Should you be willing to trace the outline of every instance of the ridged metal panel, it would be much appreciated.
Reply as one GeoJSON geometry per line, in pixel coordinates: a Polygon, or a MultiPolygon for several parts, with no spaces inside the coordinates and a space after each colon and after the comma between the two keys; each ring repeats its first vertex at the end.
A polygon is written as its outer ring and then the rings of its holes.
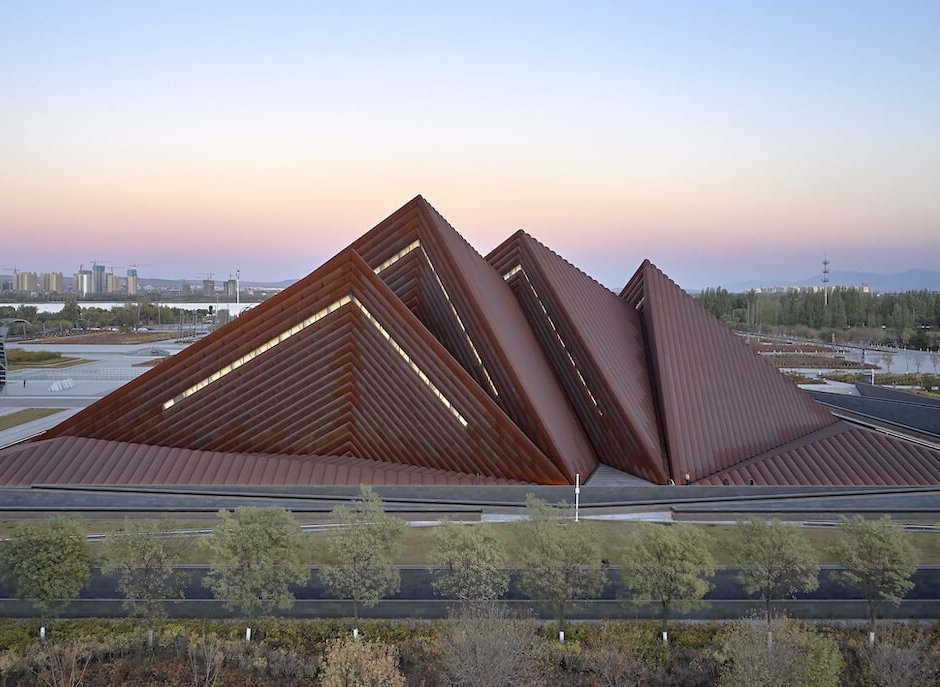
{"type": "Polygon", "coordinates": [[[0,453],[0,484],[7,486],[26,486],[46,484],[280,485],[355,484],[385,485],[390,484],[436,484],[459,485],[518,483],[510,480],[341,456],[301,456],[203,451],[74,437],[60,437],[22,445],[0,453]]]}
{"type": "Polygon", "coordinates": [[[652,481],[666,483],[670,475],[660,434],[655,401],[650,383],[641,322],[637,312],[613,293],[524,232],[519,231],[487,256],[487,261],[502,275],[511,275],[508,281],[546,351],[602,462],[652,481]]]}
{"type": "MultiPolygon", "coordinates": [[[[157,384],[128,384],[51,431],[52,436],[74,435],[208,451],[311,455],[348,455],[446,470],[551,484],[564,483],[567,477],[520,430],[353,251],[347,250],[275,301],[255,307],[250,327],[228,326],[207,338],[211,346],[195,345],[155,369],[157,384]],[[342,307],[166,410],[162,404],[242,355],[350,293],[370,312],[469,424],[465,428],[353,302],[342,307]]],[[[158,476],[146,474],[136,477],[149,482],[158,476]]],[[[268,479],[262,473],[251,479],[268,479]]]]}
{"type": "Polygon", "coordinates": [[[660,411],[673,478],[679,483],[687,472],[694,481],[834,423],[832,415],[796,386],[648,261],[644,262],[620,296],[641,313],[652,365],[653,382],[658,391],[660,411]]]}
{"type": "Polygon", "coordinates": [[[492,268],[426,200],[418,196],[351,245],[373,269],[413,242],[419,240],[425,260],[420,269],[411,272],[420,284],[416,287],[396,273],[389,277],[391,286],[400,297],[417,289],[420,296],[416,311],[426,326],[517,425],[555,464],[569,482],[573,482],[576,473],[588,476],[597,465],[597,458],[553,370],[510,289],[492,268]],[[491,392],[490,381],[498,393],[491,392]],[[460,320],[454,317],[452,306],[460,320]]]}
{"type": "Polygon", "coordinates": [[[940,483],[940,451],[841,422],[738,464],[701,480],[697,483],[717,485],[727,480],[730,485],[767,485],[934,485],[940,483]]]}

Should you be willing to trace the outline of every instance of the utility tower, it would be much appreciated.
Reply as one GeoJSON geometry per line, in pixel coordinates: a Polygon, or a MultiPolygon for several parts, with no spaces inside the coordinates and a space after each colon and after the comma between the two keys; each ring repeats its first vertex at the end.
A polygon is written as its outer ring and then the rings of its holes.
{"type": "Polygon", "coordinates": [[[825,256],[822,262],[822,280],[824,292],[824,306],[828,309],[828,285],[830,281],[829,273],[830,273],[829,267],[830,263],[827,256],[825,256]]]}

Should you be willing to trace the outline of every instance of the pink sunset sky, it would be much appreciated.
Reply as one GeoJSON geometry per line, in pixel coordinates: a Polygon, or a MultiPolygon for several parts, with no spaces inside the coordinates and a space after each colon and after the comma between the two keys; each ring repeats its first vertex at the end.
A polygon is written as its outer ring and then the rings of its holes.
{"type": "Polygon", "coordinates": [[[619,288],[647,256],[685,288],[812,275],[827,252],[836,270],[887,272],[938,268],[940,253],[940,40],[940,5],[932,2],[668,2],[447,4],[443,7],[414,3],[56,2],[6,4],[0,23],[0,268],[71,273],[94,259],[117,267],[139,263],[141,276],[197,279],[212,271],[220,279],[239,266],[243,279],[272,281],[303,276],[418,193],[424,196],[483,254],[521,227],[604,283],[619,288]]]}

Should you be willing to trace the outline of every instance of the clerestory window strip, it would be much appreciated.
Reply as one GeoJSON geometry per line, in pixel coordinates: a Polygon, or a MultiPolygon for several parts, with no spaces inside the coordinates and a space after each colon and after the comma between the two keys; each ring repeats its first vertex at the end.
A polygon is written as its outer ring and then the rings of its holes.
{"type": "Polygon", "coordinates": [[[375,274],[379,274],[416,249],[420,247],[420,240],[415,240],[400,250],[376,267],[373,270],[375,274]]]}
{"type": "Polygon", "coordinates": [[[347,295],[334,302],[258,347],[240,357],[201,381],[188,388],[173,398],[163,403],[162,410],[167,410],[176,404],[201,390],[210,384],[233,372],[267,351],[319,321],[323,318],[352,301],[352,295],[347,295]]]}
{"type": "Polygon", "coordinates": [[[468,422],[452,403],[429,378],[410,356],[357,298],[350,294],[339,299],[311,316],[220,369],[163,404],[163,410],[168,410],[177,403],[200,391],[209,385],[234,371],[293,336],[319,321],[329,314],[348,304],[353,303],[381,334],[389,344],[403,359],[418,377],[464,428],[468,427],[468,422]]]}
{"type": "Polygon", "coordinates": [[[456,321],[476,360],[486,379],[488,385],[496,397],[500,395],[481,357],[444,286],[434,265],[426,251],[422,246],[421,250],[436,280],[439,287],[447,302],[456,321]]]}
{"type": "Polygon", "coordinates": [[[411,357],[362,303],[357,299],[353,298],[354,304],[372,324],[388,343],[402,358],[423,383],[429,388],[432,393],[450,412],[463,428],[468,427],[468,422],[447,397],[430,379],[427,375],[415,362],[411,357]]]}
{"type": "Polygon", "coordinates": [[[544,316],[554,333],[565,354],[590,400],[600,414],[604,414],[581,372],[577,364],[555,324],[525,271],[520,266],[516,266],[511,272],[513,274],[520,272],[533,295],[544,316]]]}

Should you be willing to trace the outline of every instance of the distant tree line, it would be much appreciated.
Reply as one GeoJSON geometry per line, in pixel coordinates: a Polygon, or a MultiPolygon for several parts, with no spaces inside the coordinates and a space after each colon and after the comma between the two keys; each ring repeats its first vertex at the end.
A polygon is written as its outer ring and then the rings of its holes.
{"type": "MultiPolygon", "coordinates": [[[[75,299],[67,299],[63,308],[58,312],[40,312],[36,305],[21,305],[17,307],[9,305],[0,305],[0,319],[13,318],[26,320],[29,324],[24,327],[28,336],[50,335],[78,330],[101,329],[115,327],[125,330],[131,330],[142,326],[146,327],[178,323],[182,312],[186,320],[185,324],[190,324],[193,317],[193,311],[153,303],[145,297],[137,301],[129,301],[126,305],[113,306],[109,309],[93,306],[81,306],[75,299]]],[[[208,315],[208,305],[207,308],[195,311],[195,315],[200,321],[208,315]]],[[[17,324],[12,329],[9,335],[20,335],[24,326],[17,324]]]]}
{"type": "Polygon", "coordinates": [[[802,326],[818,330],[827,329],[842,330],[848,328],[885,329],[885,334],[896,342],[919,348],[936,347],[938,342],[936,332],[940,331],[940,293],[928,291],[913,291],[883,294],[867,293],[855,288],[837,287],[829,289],[828,297],[821,291],[789,291],[782,293],[759,293],[753,290],[745,293],[732,293],[720,287],[705,289],[698,297],[699,301],[717,317],[736,328],[752,330],[762,329],[770,331],[780,328],[802,326]]]}

